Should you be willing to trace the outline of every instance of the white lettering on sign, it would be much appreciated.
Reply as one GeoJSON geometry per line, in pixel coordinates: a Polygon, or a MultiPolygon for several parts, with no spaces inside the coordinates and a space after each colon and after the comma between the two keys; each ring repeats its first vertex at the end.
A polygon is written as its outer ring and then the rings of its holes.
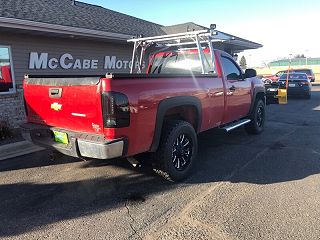
{"type": "Polygon", "coordinates": [[[56,69],[58,66],[58,59],[54,58],[53,58],[49,60],[48,63],[48,67],[51,69],[56,69]]]}
{"type": "MultiPolygon", "coordinates": [[[[117,57],[115,56],[105,56],[105,60],[104,69],[130,69],[132,64],[132,62],[127,60],[117,60],[117,57]]],[[[139,66],[139,64],[136,60],[135,67],[136,68],[140,67],[139,66]]],[[[145,62],[143,62],[142,68],[145,68],[145,62]]]]}
{"type": "Polygon", "coordinates": [[[128,63],[130,62],[128,61],[123,60],[125,61],[123,61],[124,69],[125,69],[129,68],[128,63]]]}
{"type": "Polygon", "coordinates": [[[30,55],[29,65],[29,69],[45,69],[47,68],[48,60],[48,53],[41,53],[40,55],[36,52],[31,52],[30,55]]]}
{"type": "Polygon", "coordinates": [[[104,69],[115,69],[116,57],[117,56],[110,56],[112,57],[108,56],[105,56],[105,60],[104,69]]]}
{"type": "Polygon", "coordinates": [[[73,58],[71,54],[67,53],[66,53],[64,54],[60,57],[60,66],[64,69],[70,69],[72,67],[72,63],[69,61],[66,60],[73,60],[73,58]],[[67,62],[69,63],[66,63],[67,62]]]}
{"type": "Polygon", "coordinates": [[[91,67],[91,60],[86,59],[84,60],[83,61],[83,69],[90,69],[91,67]]]}
{"type": "Polygon", "coordinates": [[[116,63],[116,67],[117,69],[121,69],[123,65],[122,61],[120,60],[119,59],[116,63]]]}
{"type": "Polygon", "coordinates": [[[76,59],[75,63],[74,64],[73,69],[81,69],[81,63],[80,59],[76,59]]]}
{"type": "MultiPolygon", "coordinates": [[[[42,70],[48,68],[52,70],[59,68],[67,70],[69,69],[80,70],[89,70],[89,69],[93,70],[98,69],[99,64],[99,60],[95,59],[84,59],[74,58],[71,53],[66,53],[62,54],[59,58],[53,57],[49,58],[49,54],[45,53],[31,52],[29,60],[29,69],[33,69],[42,70]]],[[[126,70],[131,68],[132,62],[128,60],[117,59],[117,56],[105,56],[104,59],[103,69],[115,69],[119,70],[124,69],[126,70]]],[[[139,64],[137,61],[135,64],[135,68],[138,68],[139,64]]],[[[145,63],[143,63],[143,68],[145,68],[145,63]]]]}
{"type": "Polygon", "coordinates": [[[98,69],[98,60],[92,60],[91,63],[91,69],[98,69]]]}

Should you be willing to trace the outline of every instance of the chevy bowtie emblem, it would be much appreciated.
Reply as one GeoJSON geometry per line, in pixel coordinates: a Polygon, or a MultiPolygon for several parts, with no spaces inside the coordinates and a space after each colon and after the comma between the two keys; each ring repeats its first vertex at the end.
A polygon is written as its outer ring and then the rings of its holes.
{"type": "Polygon", "coordinates": [[[55,110],[56,111],[60,111],[62,108],[62,104],[56,103],[57,102],[51,104],[51,109],[55,110]]]}

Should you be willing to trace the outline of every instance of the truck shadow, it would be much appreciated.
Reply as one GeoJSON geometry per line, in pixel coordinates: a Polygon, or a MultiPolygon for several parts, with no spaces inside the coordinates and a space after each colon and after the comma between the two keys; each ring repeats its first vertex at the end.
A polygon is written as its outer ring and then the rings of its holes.
{"type": "Polygon", "coordinates": [[[79,162],[80,160],[78,159],[66,156],[62,156],[51,158],[52,151],[48,150],[44,150],[42,151],[41,151],[26,155],[12,159],[10,159],[4,160],[0,162],[0,172],[3,172],[16,170],[33,168],[40,167],[50,166],[55,165],[66,164],[75,162],[79,162]]]}
{"type": "MultiPolygon", "coordinates": [[[[50,224],[91,215],[113,209],[121,208],[129,202],[145,204],[155,194],[174,190],[183,186],[192,186],[196,184],[221,182],[225,181],[234,183],[267,184],[282,183],[301,179],[320,173],[320,146],[319,142],[320,128],[320,111],[313,110],[320,105],[320,95],[318,91],[313,98],[306,106],[302,100],[293,101],[285,106],[269,106],[267,110],[269,115],[265,132],[257,136],[249,136],[243,129],[239,129],[229,134],[216,130],[207,131],[199,136],[199,155],[197,159],[197,166],[193,175],[182,184],[172,184],[155,175],[150,167],[134,168],[124,160],[102,161],[91,161],[81,164],[81,168],[92,171],[101,169],[103,171],[109,167],[115,166],[121,170],[121,174],[109,173],[99,177],[92,177],[88,179],[62,182],[44,183],[28,182],[6,183],[0,184],[0,237],[17,236],[50,224]],[[303,115],[309,119],[301,119],[301,115],[296,112],[296,108],[305,109],[303,115]],[[281,112],[278,117],[273,114],[277,112],[281,112]]],[[[26,159],[17,166],[11,165],[7,162],[0,162],[0,171],[7,173],[12,170],[67,163],[77,164],[78,160],[62,158],[53,163],[43,157],[44,152],[40,152],[38,156],[31,159],[26,159]]]]}
{"type": "Polygon", "coordinates": [[[0,185],[0,205],[1,209],[0,216],[0,237],[16,236],[33,230],[36,228],[65,220],[86,216],[105,211],[109,209],[123,207],[129,202],[133,203],[147,201],[150,194],[165,191],[169,188],[177,187],[172,184],[167,182],[159,178],[155,178],[141,174],[128,174],[122,176],[107,178],[102,178],[62,183],[50,183],[46,184],[26,183],[6,184],[0,185]]]}

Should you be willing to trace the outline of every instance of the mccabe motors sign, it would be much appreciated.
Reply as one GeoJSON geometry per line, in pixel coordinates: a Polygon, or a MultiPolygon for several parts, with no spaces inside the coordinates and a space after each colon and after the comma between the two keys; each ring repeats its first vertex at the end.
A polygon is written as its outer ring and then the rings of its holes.
{"type": "MultiPolygon", "coordinates": [[[[31,52],[29,60],[29,69],[35,69],[39,70],[50,69],[55,70],[53,69],[61,68],[66,70],[75,69],[83,70],[92,69],[92,70],[97,69],[101,66],[98,59],[83,59],[75,58],[69,53],[64,53],[58,58],[53,57],[49,57],[48,53],[31,52]]],[[[104,56],[103,65],[103,69],[130,69],[133,62],[126,60],[118,59],[117,56],[104,56]]],[[[137,61],[134,68],[138,68],[138,63],[137,61]]],[[[143,66],[144,69],[144,63],[143,66]]]]}

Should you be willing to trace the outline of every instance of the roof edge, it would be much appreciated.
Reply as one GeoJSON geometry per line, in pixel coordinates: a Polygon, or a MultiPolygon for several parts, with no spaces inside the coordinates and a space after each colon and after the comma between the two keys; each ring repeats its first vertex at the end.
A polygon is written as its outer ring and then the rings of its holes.
{"type": "Polygon", "coordinates": [[[263,47],[263,44],[262,44],[248,40],[237,36],[233,35],[220,31],[218,31],[218,32],[226,35],[231,37],[240,42],[244,42],[254,45],[258,46],[256,47],[259,48],[263,47]]]}
{"type": "MultiPolygon", "coordinates": [[[[246,48],[249,49],[255,49],[263,47],[263,45],[259,43],[254,42],[243,38],[238,37],[234,35],[230,34],[217,30],[218,34],[222,35],[225,39],[231,38],[230,39],[230,40],[226,42],[231,44],[233,43],[246,48]]],[[[209,28],[198,24],[193,22],[184,22],[186,23],[181,23],[173,25],[165,26],[162,27],[162,28],[165,32],[169,31],[174,28],[178,28],[179,30],[177,31],[182,31],[182,29],[190,26],[193,27],[193,26],[198,28],[201,29],[209,29],[209,28]]],[[[187,30],[188,29],[184,30],[187,31],[187,30]]]]}
{"type": "Polygon", "coordinates": [[[118,33],[108,32],[96,30],[61,25],[38,22],[13,18],[0,17],[0,27],[12,28],[19,29],[35,31],[64,34],[67,35],[80,36],[96,38],[101,38],[113,40],[126,40],[133,37],[133,35],[122,34],[118,33]]]}

